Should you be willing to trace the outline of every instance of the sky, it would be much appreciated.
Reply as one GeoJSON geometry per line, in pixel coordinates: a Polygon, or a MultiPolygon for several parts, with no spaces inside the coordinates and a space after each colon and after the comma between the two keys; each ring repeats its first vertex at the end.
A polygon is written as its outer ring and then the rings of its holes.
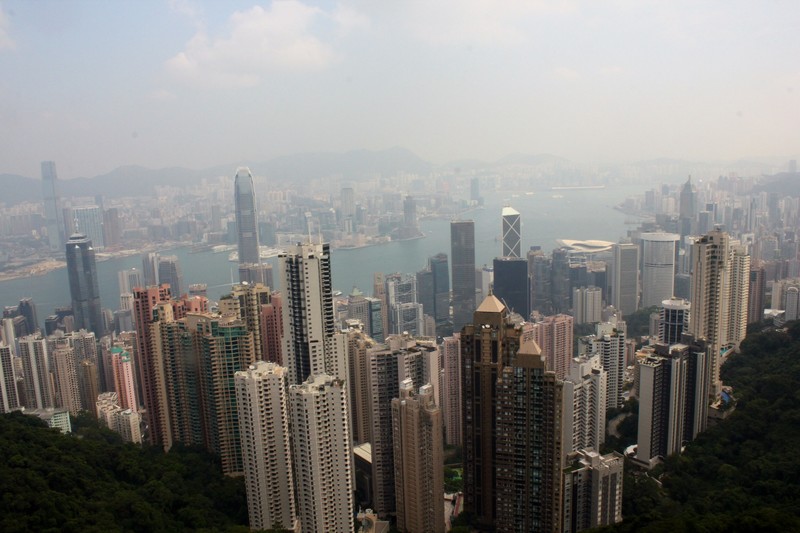
{"type": "Polygon", "coordinates": [[[752,157],[797,157],[800,143],[800,1],[662,1],[436,0],[315,2],[294,0],[205,2],[189,0],[46,1],[0,0],[0,172],[39,176],[39,161],[55,160],[61,179],[100,174],[122,165],[199,168],[308,152],[405,147],[437,165],[460,159],[494,160],[511,153],[552,154],[585,163],[623,162],[663,157],[702,161],[721,161],[752,157]]]}

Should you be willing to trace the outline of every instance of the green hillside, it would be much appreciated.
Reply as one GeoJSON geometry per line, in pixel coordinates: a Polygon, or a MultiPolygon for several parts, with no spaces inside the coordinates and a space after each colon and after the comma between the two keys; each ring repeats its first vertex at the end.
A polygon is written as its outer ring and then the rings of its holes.
{"type": "Polygon", "coordinates": [[[36,417],[13,413],[0,416],[0,531],[76,532],[151,531],[247,531],[246,499],[243,480],[223,477],[219,466],[205,452],[194,449],[174,449],[166,455],[160,449],[146,448],[124,443],[116,434],[96,427],[91,420],[78,419],[75,435],[65,435],[48,428],[36,417]]]}
{"type": "Polygon", "coordinates": [[[743,344],[741,353],[730,358],[723,368],[722,376],[725,383],[733,387],[739,404],[729,418],[707,431],[687,447],[683,455],[672,457],[651,473],[658,481],[642,473],[626,473],[623,524],[601,530],[609,532],[749,532],[800,531],[800,374],[800,322],[795,322],[785,331],[772,331],[750,335],[743,344]]]}

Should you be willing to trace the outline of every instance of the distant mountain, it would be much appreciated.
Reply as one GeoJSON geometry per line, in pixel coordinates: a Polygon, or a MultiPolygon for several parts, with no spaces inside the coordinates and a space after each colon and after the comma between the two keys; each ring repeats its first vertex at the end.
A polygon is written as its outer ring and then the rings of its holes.
{"type": "MultiPolygon", "coordinates": [[[[267,176],[271,180],[301,184],[330,176],[339,176],[347,180],[360,181],[377,175],[390,176],[401,172],[418,173],[428,173],[434,166],[410,151],[402,148],[391,148],[382,151],[359,150],[342,153],[307,153],[279,157],[263,162],[239,162],[199,170],[177,167],[154,169],[133,165],[119,167],[105,174],[59,181],[59,193],[62,197],[103,195],[109,197],[154,195],[157,186],[190,187],[204,179],[212,179],[221,176],[234,176],[237,166],[249,166],[256,176],[267,176]]],[[[11,205],[25,201],[41,201],[42,197],[39,180],[11,174],[0,174],[0,202],[11,205]]]]}
{"type": "Polygon", "coordinates": [[[766,181],[755,189],[758,191],[764,191],[770,193],[777,193],[783,196],[791,196],[796,197],[800,196],[800,173],[796,172],[792,173],[784,172],[771,176],[767,177],[766,181]]]}
{"type": "Polygon", "coordinates": [[[0,203],[9,206],[28,201],[42,201],[42,191],[40,182],[23,176],[11,174],[0,174],[0,203]]]}

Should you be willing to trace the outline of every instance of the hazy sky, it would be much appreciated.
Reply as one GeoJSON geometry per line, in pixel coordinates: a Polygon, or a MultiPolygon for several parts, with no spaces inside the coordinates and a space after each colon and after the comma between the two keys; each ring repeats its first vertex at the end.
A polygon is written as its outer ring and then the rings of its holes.
{"type": "Polygon", "coordinates": [[[800,1],[695,2],[626,0],[581,2],[458,0],[321,2],[303,1],[244,2],[146,1],[0,1],[0,171],[38,177],[40,160],[55,159],[61,178],[94,175],[124,165],[203,167],[308,151],[339,151],[404,146],[436,164],[459,158],[495,159],[512,152],[551,153],[579,161],[613,161],[663,157],[694,159],[733,159],[749,156],[790,156],[800,153],[800,1]]]}

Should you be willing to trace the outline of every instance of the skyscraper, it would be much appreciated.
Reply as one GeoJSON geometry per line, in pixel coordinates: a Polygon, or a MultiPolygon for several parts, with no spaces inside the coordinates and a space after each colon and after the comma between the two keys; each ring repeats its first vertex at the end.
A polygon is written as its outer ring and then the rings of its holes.
{"type": "Polygon", "coordinates": [[[347,376],[346,353],[346,337],[337,331],[333,308],[332,283],[330,264],[330,249],[328,244],[308,244],[293,245],[279,255],[279,261],[284,299],[282,303],[283,321],[284,363],[288,367],[290,382],[297,385],[303,382],[311,375],[325,373],[345,380],[347,376]]]}
{"type": "Polygon", "coordinates": [[[494,295],[489,295],[474,313],[474,322],[465,326],[461,332],[464,408],[463,428],[464,460],[464,510],[474,514],[477,527],[482,530],[513,531],[558,531],[561,523],[561,487],[562,383],[546,366],[546,362],[534,340],[523,341],[522,330],[509,320],[505,307],[494,295]]]}
{"type": "Polygon", "coordinates": [[[111,349],[111,363],[113,371],[113,380],[114,390],[117,394],[119,404],[122,409],[130,409],[138,412],[138,403],[136,399],[135,376],[135,371],[130,353],[118,345],[111,349]]]}
{"type": "Polygon", "coordinates": [[[709,353],[706,344],[686,335],[687,344],[656,344],[655,354],[640,360],[638,365],[639,379],[638,391],[640,408],[638,426],[638,447],[636,460],[650,466],[652,459],[661,458],[679,452],[684,444],[691,441],[707,427],[708,369],[707,357],[709,353]]]}
{"type": "Polygon", "coordinates": [[[238,239],[238,255],[240,263],[260,263],[258,235],[258,214],[252,175],[247,167],[239,167],[236,172],[234,188],[235,210],[238,239]]]}
{"type": "Polygon", "coordinates": [[[576,533],[583,530],[614,524],[622,521],[623,468],[624,457],[616,452],[601,456],[598,451],[581,450],[570,458],[570,465],[564,472],[564,526],[563,533],[576,533]]]}
{"type": "Polygon", "coordinates": [[[704,339],[708,342],[711,352],[709,393],[717,397],[722,389],[719,374],[721,351],[737,347],[745,335],[748,302],[747,295],[749,284],[749,256],[737,246],[732,247],[728,233],[719,230],[712,230],[694,243],[692,251],[693,267],[691,281],[691,315],[688,332],[698,339],[704,339]]]}
{"type": "Polygon", "coordinates": [[[96,249],[102,250],[105,246],[103,227],[103,214],[100,208],[96,205],[87,206],[72,207],[71,211],[74,224],[73,231],[86,235],[96,249]]]}
{"type": "Polygon", "coordinates": [[[54,161],[43,161],[41,164],[42,182],[44,205],[45,223],[47,230],[49,246],[51,251],[57,251],[61,250],[65,239],[65,233],[63,219],[59,205],[59,201],[56,170],[54,161]]]}
{"type": "Polygon", "coordinates": [[[183,281],[183,273],[177,256],[163,256],[158,259],[158,276],[159,284],[169,284],[171,293],[175,298],[179,298],[183,293],[184,286],[183,281]]]}
{"type": "Polygon", "coordinates": [[[691,304],[686,300],[679,298],[672,298],[663,301],[659,312],[658,341],[668,345],[676,344],[680,342],[684,332],[688,332],[691,304]]]}
{"type": "Polygon", "coordinates": [[[563,404],[562,412],[563,418],[562,454],[565,460],[572,454],[583,449],[600,450],[600,446],[605,442],[606,430],[606,414],[607,374],[603,369],[598,356],[576,358],[570,369],[570,373],[564,381],[563,404]]]}
{"type": "Polygon", "coordinates": [[[20,406],[17,387],[16,371],[14,367],[14,356],[11,346],[0,340],[0,413],[7,413],[20,406]]]}
{"type": "Polygon", "coordinates": [[[451,226],[452,292],[453,322],[454,331],[460,331],[462,327],[472,321],[472,315],[476,308],[475,295],[476,290],[475,275],[475,237],[473,221],[452,221],[451,226]]]}
{"type": "Polygon", "coordinates": [[[160,361],[156,357],[154,345],[157,336],[153,329],[153,309],[160,303],[166,303],[171,301],[170,288],[166,285],[158,287],[154,286],[134,289],[134,310],[137,334],[137,347],[136,356],[138,377],[139,397],[145,409],[145,420],[148,430],[147,438],[152,445],[167,445],[170,441],[169,433],[164,426],[165,411],[166,409],[165,400],[160,393],[160,383],[163,372],[160,361]]]}
{"type": "Polygon", "coordinates": [[[296,498],[302,533],[351,533],[353,529],[354,505],[353,494],[352,443],[349,425],[348,402],[344,381],[322,373],[313,375],[303,385],[290,385],[289,394],[293,464],[297,491],[296,498]]]}
{"type": "Polygon", "coordinates": [[[541,349],[543,357],[547,360],[548,369],[553,370],[558,378],[562,379],[568,375],[574,351],[573,340],[574,317],[564,314],[546,316],[535,324],[533,330],[533,339],[541,349]]]}
{"type": "Polygon", "coordinates": [[[118,272],[118,281],[120,294],[132,293],[134,288],[139,287],[143,287],[142,271],[135,268],[130,269],[126,269],[118,272]]]}
{"type": "Polygon", "coordinates": [[[613,306],[625,316],[635,312],[638,308],[639,274],[639,247],[633,244],[614,244],[613,249],[614,268],[612,282],[613,306]]]}
{"type": "MultiPolygon", "coordinates": [[[[387,517],[395,511],[395,468],[393,454],[391,400],[399,396],[399,386],[404,379],[411,378],[414,389],[428,383],[435,384],[438,390],[438,349],[434,346],[419,342],[407,335],[387,337],[386,344],[376,346],[366,352],[366,363],[368,395],[368,406],[371,411],[368,440],[372,445],[372,464],[373,506],[380,517],[387,517]]],[[[434,391],[434,401],[438,401],[438,391],[434,391]]]]}
{"type": "Polygon", "coordinates": [[[676,242],[680,239],[679,235],[667,233],[642,233],[641,237],[642,245],[642,307],[647,308],[660,305],[662,301],[666,300],[674,296],[675,263],[676,251],[676,242]]]}
{"type": "Polygon", "coordinates": [[[494,258],[493,265],[494,275],[493,294],[505,304],[509,311],[517,313],[527,320],[530,314],[530,305],[529,301],[530,293],[528,285],[528,263],[526,259],[515,257],[494,258]]]}
{"type": "Polygon", "coordinates": [[[696,223],[695,219],[697,215],[697,211],[695,195],[691,182],[691,175],[680,191],[680,204],[679,208],[680,212],[680,229],[681,237],[692,234],[696,223]]]}
{"type": "Polygon", "coordinates": [[[507,206],[502,209],[502,257],[517,258],[521,258],[521,226],[520,213],[510,206],[507,206]]]}
{"type": "Polygon", "coordinates": [[[51,359],[48,349],[48,342],[39,335],[31,335],[19,339],[19,356],[21,360],[24,380],[24,407],[32,409],[43,409],[56,406],[55,393],[51,376],[51,359]]]}
{"type": "Polygon", "coordinates": [[[444,338],[441,346],[444,371],[443,378],[442,403],[446,439],[446,443],[450,445],[461,446],[462,440],[462,416],[461,363],[460,333],[454,333],[453,336],[444,338]]]}
{"type": "Polygon", "coordinates": [[[757,265],[751,267],[749,287],[748,314],[748,324],[757,323],[763,321],[766,293],[766,272],[763,266],[757,265]]]}
{"type": "Polygon", "coordinates": [[[442,415],[441,410],[434,402],[432,385],[425,385],[419,389],[419,394],[415,395],[411,378],[400,383],[399,396],[391,401],[391,410],[393,433],[397,528],[401,531],[444,533],[444,499],[436,496],[444,494],[443,477],[443,458],[442,415]]]}
{"type": "Polygon", "coordinates": [[[86,329],[95,333],[99,336],[105,335],[95,257],[95,252],[91,241],[84,234],[73,234],[66,243],[66,254],[67,268],[75,325],[75,329],[86,329]]]}
{"type": "Polygon", "coordinates": [[[184,319],[186,330],[192,333],[196,338],[199,383],[206,448],[220,457],[223,472],[228,475],[241,474],[243,467],[242,450],[234,380],[235,373],[255,363],[255,354],[254,337],[244,321],[235,316],[219,316],[189,313],[184,319]]]}
{"type": "Polygon", "coordinates": [[[248,505],[249,524],[252,529],[265,530],[276,524],[285,529],[294,527],[295,513],[294,481],[290,441],[287,369],[276,364],[258,360],[246,370],[237,371],[234,378],[242,449],[245,481],[248,505]]]}

